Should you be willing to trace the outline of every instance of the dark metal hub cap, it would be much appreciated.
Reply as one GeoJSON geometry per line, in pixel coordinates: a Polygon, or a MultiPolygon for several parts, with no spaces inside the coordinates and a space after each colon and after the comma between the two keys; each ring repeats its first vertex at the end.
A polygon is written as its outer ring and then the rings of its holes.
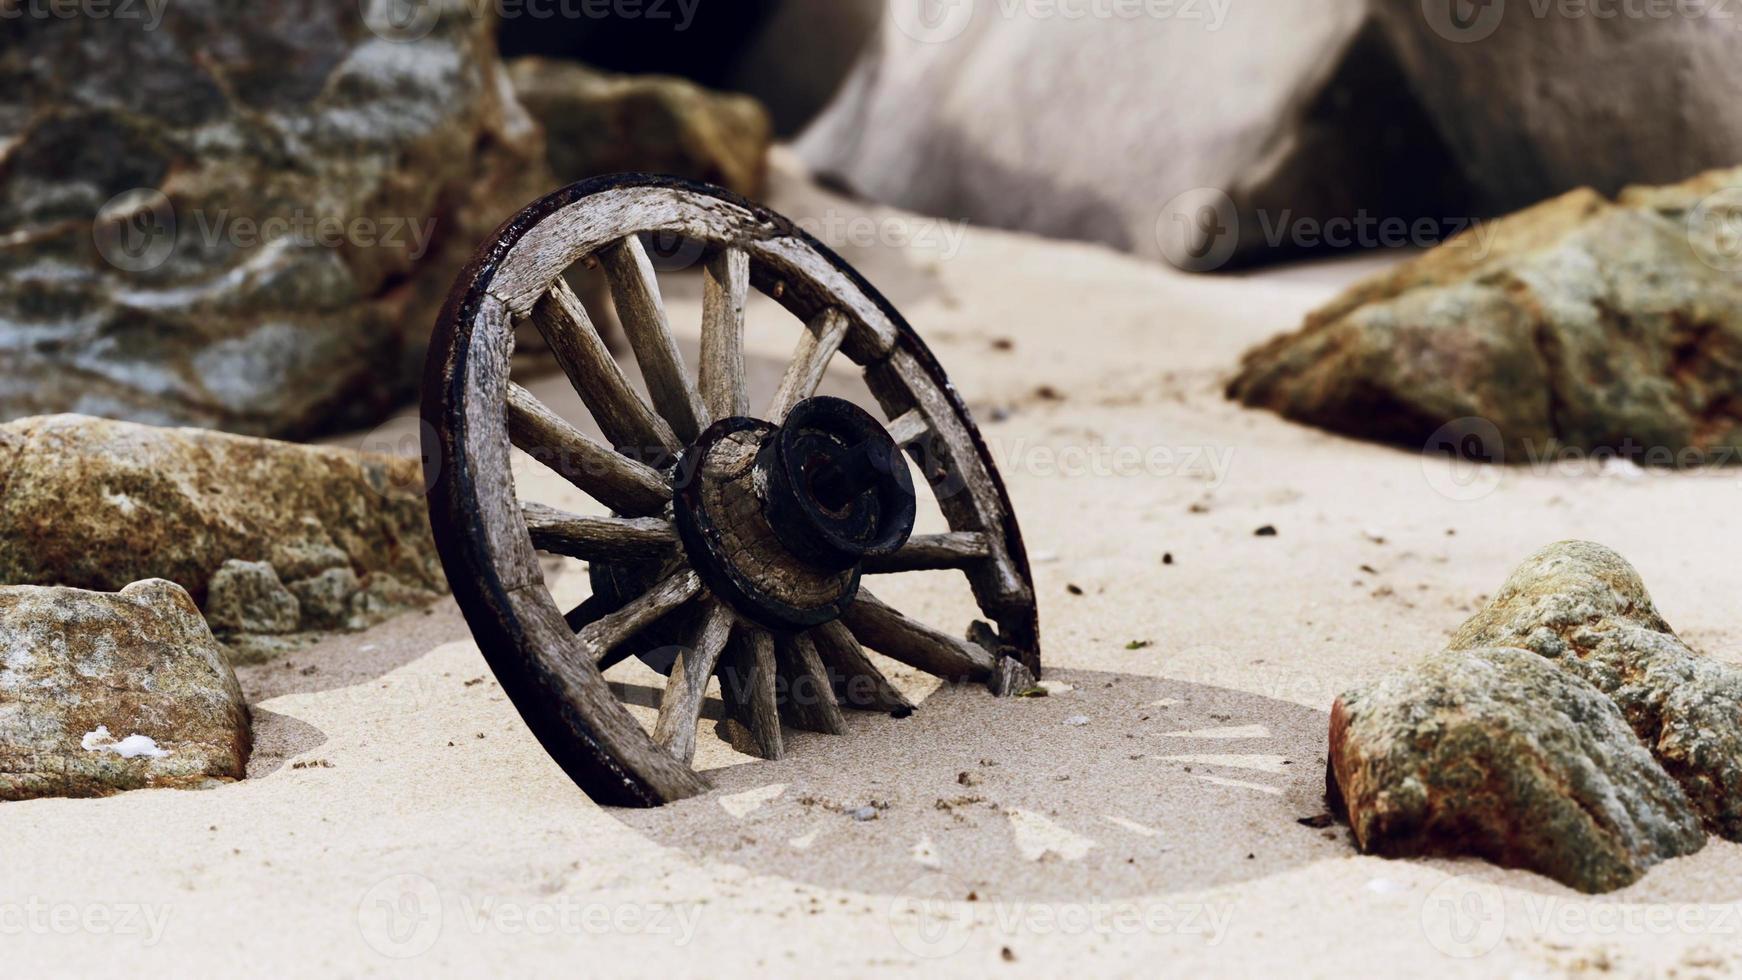
{"type": "Polygon", "coordinates": [[[730,418],[715,423],[686,451],[680,463],[674,500],[675,522],[689,560],[711,590],[753,620],[777,630],[805,630],[837,618],[856,596],[863,559],[895,553],[908,539],[915,519],[915,494],[904,456],[876,418],[846,400],[817,396],[797,404],[781,426],[750,418],[730,418]]]}

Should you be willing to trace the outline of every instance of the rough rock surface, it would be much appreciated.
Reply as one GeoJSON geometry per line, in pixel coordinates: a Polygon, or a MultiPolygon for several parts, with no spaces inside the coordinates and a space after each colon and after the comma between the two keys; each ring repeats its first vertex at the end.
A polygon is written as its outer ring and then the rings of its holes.
{"type": "Polygon", "coordinates": [[[194,787],[243,777],[251,743],[249,714],[231,667],[188,594],[173,583],[152,579],[129,585],[116,594],[31,586],[0,586],[0,801],[47,796],[95,796],[142,787],[194,787]]]}
{"type": "Polygon", "coordinates": [[[1582,185],[1613,195],[1626,183],[1669,183],[1698,171],[1742,162],[1742,119],[1734,110],[1733,93],[1742,87],[1742,58],[1737,57],[1738,16],[1726,3],[1619,6],[1431,1],[1427,3],[1376,2],[1372,6],[1407,82],[1486,207],[1505,212],[1582,185]]]}
{"type": "Polygon", "coordinates": [[[1742,842],[1742,668],[1702,656],[1681,641],[1659,615],[1637,572],[1617,552],[1589,542],[1562,542],[1539,551],[1517,569],[1491,603],[1461,628],[1450,644],[1455,649],[1497,646],[1521,647],[1545,658],[1611,698],[1663,768],[1679,781],[1710,832],[1742,842]]]}
{"type": "Polygon", "coordinates": [[[1200,271],[1313,246],[1320,230],[1345,237],[1330,221],[1393,218],[1408,222],[1501,213],[1587,184],[1611,194],[1627,181],[1666,182],[1742,160],[1742,120],[1728,102],[1742,84],[1734,16],[1605,17],[1563,13],[1569,5],[1355,0],[1129,5],[1117,16],[1069,16],[1066,4],[922,3],[889,3],[883,30],[834,102],[797,144],[810,165],[876,200],[927,213],[1054,236],[1096,241],[1200,271]],[[1462,34],[1444,14],[1474,16],[1481,38],[1462,34]]]}
{"type": "Polygon", "coordinates": [[[1303,328],[1250,351],[1227,391],[1231,397],[1331,431],[1474,458],[1518,463],[1560,460],[1569,451],[1623,455],[1645,465],[1678,466],[1735,461],[1742,446],[1742,256],[1731,237],[1742,200],[1742,169],[1709,173],[1679,186],[1630,189],[1613,202],[1589,190],[1573,192],[1451,241],[1420,258],[1359,284],[1308,318],[1303,328]],[[1445,425],[1476,433],[1479,444],[1447,445],[1445,425]]]}
{"type": "Polygon", "coordinates": [[[1387,856],[1472,855],[1541,873],[1586,892],[1602,892],[1628,885],[1661,860],[1698,851],[1706,841],[1698,819],[1680,788],[1636,740],[1619,710],[1597,691],[1534,654],[1515,648],[1441,652],[1406,671],[1339,698],[1332,714],[1330,764],[1333,807],[1346,814],[1361,850],[1387,856]]]}
{"type": "Polygon", "coordinates": [[[495,53],[492,21],[461,0],[422,2],[400,32],[388,28],[398,0],[330,0],[258,5],[242,15],[220,0],[180,0],[172,4],[133,4],[106,17],[11,17],[0,50],[0,87],[11,94],[0,111],[0,420],[64,411],[280,436],[299,436],[365,424],[414,392],[431,323],[460,266],[489,229],[549,187],[540,132],[515,102],[495,53]]]}
{"type": "Polygon", "coordinates": [[[163,578],[183,586],[212,617],[212,627],[226,637],[366,626],[392,613],[429,602],[447,588],[428,528],[421,461],[365,454],[341,448],[298,445],[192,429],[168,429],[66,415],[26,419],[0,426],[0,583],[64,585],[110,592],[141,578],[163,578]]]}
{"type": "Polygon", "coordinates": [[[1461,627],[1445,652],[1338,699],[1332,714],[1327,787],[1333,806],[1348,817],[1362,850],[1383,855],[1470,854],[1543,873],[1585,891],[1603,891],[1626,885],[1659,860],[1697,850],[1706,832],[1742,841],[1742,669],[1698,655],[1679,640],[1658,614],[1636,571],[1613,550],[1575,540],[1548,546],[1520,565],[1493,601],[1461,627]]]}
{"type": "Polygon", "coordinates": [[[517,98],[546,131],[549,164],[559,182],[566,183],[604,174],[633,171],[666,173],[717,184],[754,198],[762,193],[772,129],[768,114],[752,97],[709,91],[678,77],[646,75],[632,76],[603,73],[572,62],[526,57],[510,61],[509,72],[517,98]]]}

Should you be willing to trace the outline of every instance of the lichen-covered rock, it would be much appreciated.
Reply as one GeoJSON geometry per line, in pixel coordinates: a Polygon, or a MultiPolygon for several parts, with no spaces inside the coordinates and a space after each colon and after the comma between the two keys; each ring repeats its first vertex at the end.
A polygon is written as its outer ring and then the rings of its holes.
{"type": "Polygon", "coordinates": [[[1495,598],[1460,629],[1451,642],[1452,649],[1504,646],[1526,648],[1610,697],[1664,769],[1678,780],[1710,832],[1742,842],[1742,668],[1701,656],[1680,640],[1658,613],[1638,573],[1618,553],[1595,543],[1572,541],[1549,546],[1527,559],[1512,575],[1495,598]]]}
{"type": "Polygon", "coordinates": [[[1517,463],[1553,459],[1563,451],[1614,452],[1647,465],[1677,466],[1736,461],[1742,448],[1742,258],[1731,239],[1735,210],[1742,207],[1742,169],[1706,174],[1681,186],[1629,189],[1615,202],[1588,190],[1574,192],[1470,232],[1405,265],[1363,282],[1309,317],[1302,329],[1249,351],[1228,390],[1230,397],[1325,429],[1421,449],[1517,463]],[[1438,446],[1442,426],[1468,419],[1486,420],[1477,445],[1438,446]]]}
{"type": "Polygon", "coordinates": [[[26,419],[0,426],[0,583],[29,583],[111,591],[143,578],[163,578],[181,585],[214,617],[213,624],[225,637],[333,628],[332,609],[346,608],[341,626],[359,628],[399,611],[429,602],[447,589],[428,526],[420,461],[190,429],[162,429],[131,423],[64,415],[26,419]],[[346,582],[357,585],[341,597],[328,594],[346,582]],[[315,598],[306,614],[299,606],[301,593],[315,598]]]}
{"type": "Polygon", "coordinates": [[[0,587],[0,801],[50,796],[95,796],[142,787],[195,787],[243,777],[251,745],[249,714],[229,663],[188,594],[173,583],[152,579],[128,585],[117,594],[31,586],[0,587]]]}
{"type": "Polygon", "coordinates": [[[655,75],[618,75],[597,71],[573,62],[523,56],[508,64],[516,98],[545,129],[550,167],[562,183],[628,170],[666,173],[716,184],[753,197],[761,195],[772,132],[768,111],[748,96],[710,91],[681,78],[655,75]]]}
{"type": "Polygon", "coordinates": [[[213,576],[208,587],[205,612],[208,623],[214,631],[262,634],[282,634],[296,631],[302,619],[301,605],[297,596],[284,586],[271,563],[231,560],[225,562],[213,576]]]}
{"type": "Polygon", "coordinates": [[[0,55],[0,243],[0,419],[66,411],[287,437],[346,428],[377,418],[415,390],[430,324],[458,269],[490,228],[550,187],[538,128],[515,102],[495,53],[492,21],[463,0],[420,2],[410,18],[397,0],[328,0],[238,8],[221,0],[177,0],[131,16],[7,18],[0,55]]]}
{"type": "Polygon", "coordinates": [[[1338,700],[1332,714],[1328,779],[1332,806],[1346,815],[1361,850],[1386,856],[1469,855],[1541,873],[1584,892],[1602,892],[1625,886],[1662,860],[1699,851],[1706,838],[1685,794],[1636,739],[1620,711],[1598,691],[1534,653],[1517,649],[1487,648],[1442,653],[1338,700]]]}

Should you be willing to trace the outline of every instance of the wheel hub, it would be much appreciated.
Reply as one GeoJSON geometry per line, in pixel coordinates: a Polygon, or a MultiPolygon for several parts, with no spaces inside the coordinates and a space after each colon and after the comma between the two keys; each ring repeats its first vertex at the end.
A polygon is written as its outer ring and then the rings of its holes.
{"type": "Polygon", "coordinates": [[[804,630],[836,619],[854,600],[864,558],[893,554],[908,540],[915,519],[915,494],[906,463],[893,439],[873,416],[841,398],[815,397],[796,404],[782,425],[745,417],[724,419],[710,426],[681,458],[674,496],[675,523],[690,562],[713,592],[750,619],[777,630],[804,630]]]}

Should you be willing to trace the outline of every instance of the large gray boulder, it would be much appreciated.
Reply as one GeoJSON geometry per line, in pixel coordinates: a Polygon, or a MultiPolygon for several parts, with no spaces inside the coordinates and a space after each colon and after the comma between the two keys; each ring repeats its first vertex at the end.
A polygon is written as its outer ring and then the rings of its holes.
{"type": "Polygon", "coordinates": [[[1356,285],[1308,317],[1302,328],[1249,350],[1227,390],[1230,397],[1331,431],[1486,461],[1541,464],[1611,453],[1657,467],[1736,462],[1742,457],[1742,244],[1734,235],[1742,209],[1742,170],[1716,171],[1678,186],[1628,189],[1614,202],[1589,189],[1573,192],[1474,231],[1356,285]]]}
{"type": "Polygon", "coordinates": [[[1374,3],[1373,8],[1410,88],[1490,212],[1512,211],[1573,188],[1588,186],[1610,196],[1629,184],[1669,184],[1701,171],[1742,163],[1742,116],[1735,111],[1735,94],[1742,86],[1742,10],[1726,2],[1656,3],[1433,0],[1374,3]]]}
{"type": "Polygon", "coordinates": [[[0,53],[0,87],[9,94],[0,112],[0,420],[61,411],[295,437],[371,422],[415,391],[426,336],[457,270],[488,230],[548,187],[538,129],[515,103],[494,53],[493,22],[462,0],[406,5],[395,0],[335,0],[251,6],[245,13],[221,0],[179,0],[170,4],[134,4],[110,17],[7,17],[0,53]]]}
{"type": "Polygon", "coordinates": [[[100,796],[122,790],[150,787],[195,788],[243,778],[251,745],[250,716],[229,663],[188,594],[174,583],[148,579],[113,593],[31,586],[0,586],[0,769],[0,801],[49,796],[100,796]]]}
{"type": "Polygon", "coordinates": [[[1454,30],[1438,7],[1466,0],[1359,0],[1101,4],[890,0],[881,34],[833,104],[796,144],[811,166],[874,199],[934,215],[1109,245],[1199,272],[1310,248],[1437,244],[1477,215],[1496,213],[1588,184],[1610,193],[1629,180],[1668,181],[1742,161],[1742,120],[1727,101],[1742,85],[1733,25],[1710,20],[1567,17],[1561,4],[1489,3],[1475,9],[1505,11],[1501,28],[1480,38],[1454,30]]]}

